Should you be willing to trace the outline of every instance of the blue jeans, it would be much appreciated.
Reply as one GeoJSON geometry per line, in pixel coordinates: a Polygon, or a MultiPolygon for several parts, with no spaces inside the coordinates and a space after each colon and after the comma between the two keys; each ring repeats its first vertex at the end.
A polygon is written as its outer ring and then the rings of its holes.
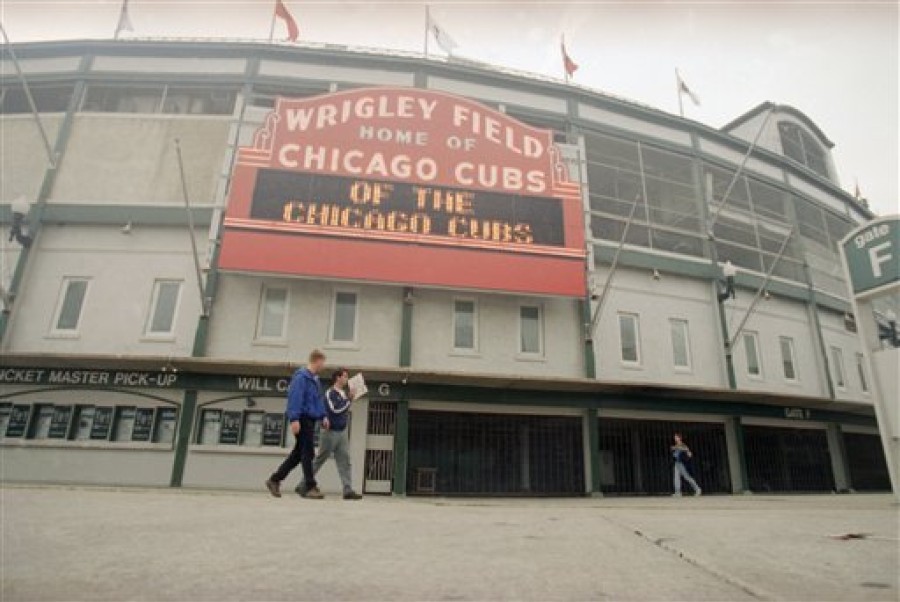
{"type": "Polygon", "coordinates": [[[688,471],[685,465],[681,462],[675,462],[673,469],[673,477],[675,493],[680,495],[681,491],[681,480],[682,478],[690,484],[696,494],[701,489],[688,471]]]}

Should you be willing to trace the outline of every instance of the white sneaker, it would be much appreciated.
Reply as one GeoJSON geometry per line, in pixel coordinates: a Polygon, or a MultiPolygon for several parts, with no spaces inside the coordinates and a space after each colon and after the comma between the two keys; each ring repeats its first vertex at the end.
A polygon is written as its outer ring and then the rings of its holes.
{"type": "Polygon", "coordinates": [[[702,494],[702,489],[697,489],[694,495],[697,496],[701,496],[702,494]]]}

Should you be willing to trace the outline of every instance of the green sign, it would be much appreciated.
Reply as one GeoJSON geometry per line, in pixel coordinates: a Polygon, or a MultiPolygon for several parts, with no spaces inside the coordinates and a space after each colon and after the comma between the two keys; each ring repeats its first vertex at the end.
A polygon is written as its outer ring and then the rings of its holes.
{"type": "Polygon", "coordinates": [[[842,246],[853,292],[858,294],[876,289],[900,281],[900,217],[893,216],[876,219],[852,232],[843,242],[842,246]]]}

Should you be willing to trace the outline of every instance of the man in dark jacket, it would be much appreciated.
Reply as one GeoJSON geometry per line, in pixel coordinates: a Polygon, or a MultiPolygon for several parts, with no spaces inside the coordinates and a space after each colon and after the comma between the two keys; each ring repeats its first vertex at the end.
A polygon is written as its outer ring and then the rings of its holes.
{"type": "MultiPolygon", "coordinates": [[[[358,500],[363,497],[352,489],[351,466],[348,430],[350,408],[353,392],[347,393],[349,374],[346,369],[339,369],[333,373],[330,386],[325,395],[326,416],[322,423],[323,429],[321,433],[319,451],[313,463],[313,470],[316,475],[326,461],[333,456],[335,460],[343,489],[343,500],[358,500]]],[[[302,497],[308,491],[303,481],[295,489],[302,497]]]]}
{"type": "Polygon", "coordinates": [[[274,497],[281,497],[280,484],[297,465],[301,463],[305,482],[305,497],[312,499],[322,499],[322,495],[317,486],[314,475],[313,464],[315,453],[315,446],[314,442],[316,423],[325,416],[321,386],[317,376],[324,366],[326,357],[320,350],[314,350],[310,355],[307,367],[297,370],[293,376],[288,389],[287,408],[286,412],[291,431],[295,437],[295,445],[286,459],[264,484],[274,497]]]}

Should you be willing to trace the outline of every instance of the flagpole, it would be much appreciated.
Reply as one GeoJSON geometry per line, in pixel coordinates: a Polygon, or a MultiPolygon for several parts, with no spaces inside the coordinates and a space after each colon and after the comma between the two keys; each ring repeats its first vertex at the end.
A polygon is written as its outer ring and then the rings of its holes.
{"type": "Polygon", "coordinates": [[[678,100],[679,113],[682,118],[684,117],[683,102],[683,97],[680,74],[676,67],[676,88],[678,100]]]}
{"type": "Polygon", "coordinates": [[[123,0],[122,7],[121,5],[120,13],[115,32],[114,33],[114,40],[118,40],[123,27],[123,19],[125,18],[127,9],[127,0],[123,0]]]}
{"type": "Polygon", "coordinates": [[[274,38],[274,33],[276,22],[277,15],[276,14],[277,11],[273,8],[268,39],[269,43],[272,43],[274,38]]]}
{"type": "Polygon", "coordinates": [[[425,6],[425,18],[424,41],[424,54],[427,59],[428,53],[428,44],[430,17],[430,8],[427,3],[425,6]]]}

